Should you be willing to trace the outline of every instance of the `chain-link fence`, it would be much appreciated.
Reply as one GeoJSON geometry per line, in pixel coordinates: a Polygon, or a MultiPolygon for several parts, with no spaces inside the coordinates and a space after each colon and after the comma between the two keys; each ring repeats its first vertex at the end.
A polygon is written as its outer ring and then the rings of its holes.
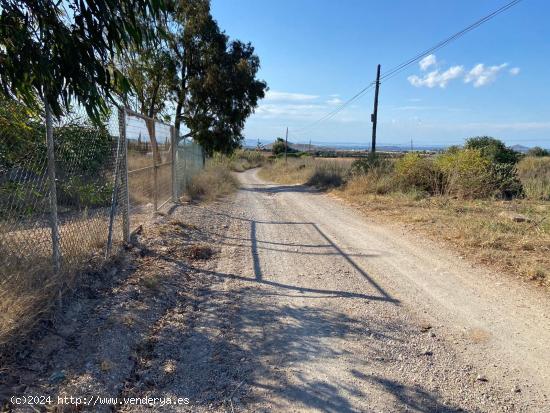
{"type": "Polygon", "coordinates": [[[201,146],[183,139],[178,145],[173,126],[128,111],[115,109],[102,125],[93,124],[82,110],[77,110],[58,121],[52,121],[47,109],[45,118],[29,118],[22,124],[10,123],[9,119],[0,119],[0,201],[0,344],[17,329],[23,329],[26,322],[32,322],[36,315],[46,310],[63,290],[72,286],[75,274],[90,265],[97,265],[111,252],[112,248],[129,239],[130,231],[170,201],[177,201],[191,179],[204,165],[201,146]]]}
{"type": "Polygon", "coordinates": [[[129,206],[130,220],[133,229],[144,221],[151,213],[160,209],[170,201],[176,202],[186,190],[193,176],[197,174],[204,166],[204,153],[202,147],[191,139],[187,138],[177,139],[174,127],[166,123],[146,117],[140,114],[127,110],[125,125],[127,144],[129,206]]]}

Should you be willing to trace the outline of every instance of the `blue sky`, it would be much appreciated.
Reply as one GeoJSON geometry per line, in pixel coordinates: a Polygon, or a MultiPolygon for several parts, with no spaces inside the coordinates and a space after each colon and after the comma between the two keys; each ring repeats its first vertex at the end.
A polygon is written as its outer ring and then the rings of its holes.
{"type": "MultiPolygon", "coordinates": [[[[385,1],[335,0],[212,0],[212,14],[231,38],[253,42],[262,65],[259,77],[269,82],[270,91],[245,127],[245,138],[266,141],[284,134],[284,127],[289,126],[289,139],[296,142],[369,143],[373,94],[369,93],[330,120],[298,132],[373,81],[378,63],[382,64],[382,72],[417,54],[505,4],[508,0],[391,0],[385,1]]],[[[414,65],[382,85],[380,92],[378,139],[381,144],[408,144],[412,138],[415,144],[457,144],[469,136],[486,134],[499,137],[509,144],[539,145],[550,147],[550,12],[550,3],[546,0],[525,0],[514,7],[437,52],[423,63],[414,65]]]]}

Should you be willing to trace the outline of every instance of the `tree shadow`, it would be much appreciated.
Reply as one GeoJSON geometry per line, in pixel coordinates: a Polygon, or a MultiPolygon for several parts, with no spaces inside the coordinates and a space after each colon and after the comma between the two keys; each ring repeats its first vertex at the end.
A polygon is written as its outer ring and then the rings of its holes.
{"type": "Polygon", "coordinates": [[[302,185],[285,185],[263,184],[247,184],[247,187],[241,187],[240,190],[247,192],[252,192],[268,194],[274,194],[287,192],[308,193],[321,193],[320,190],[313,187],[302,185]]]}
{"type": "Polygon", "coordinates": [[[418,385],[410,386],[405,385],[396,381],[372,375],[366,375],[356,370],[352,370],[353,375],[360,379],[368,382],[380,388],[386,393],[392,395],[397,405],[402,407],[404,406],[415,411],[428,413],[432,412],[443,413],[452,413],[467,412],[462,408],[449,406],[439,401],[435,395],[427,391],[418,385]]]}

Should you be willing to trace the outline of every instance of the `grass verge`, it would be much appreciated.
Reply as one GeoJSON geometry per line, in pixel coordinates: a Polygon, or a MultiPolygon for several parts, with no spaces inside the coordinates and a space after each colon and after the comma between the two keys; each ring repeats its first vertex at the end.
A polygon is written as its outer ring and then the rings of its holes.
{"type": "Polygon", "coordinates": [[[195,200],[212,201],[232,193],[238,188],[238,183],[236,178],[232,175],[231,171],[226,163],[218,162],[213,161],[206,168],[192,178],[188,188],[188,193],[191,198],[195,200]]]}
{"type": "Polygon", "coordinates": [[[464,256],[476,262],[507,273],[513,276],[523,277],[541,284],[550,287],[550,204],[525,200],[504,201],[490,200],[460,200],[447,197],[426,197],[414,191],[409,193],[391,193],[382,195],[357,191],[358,184],[352,182],[334,192],[336,196],[347,201],[367,215],[389,223],[405,225],[408,229],[425,235],[437,241],[443,241],[464,256]],[[521,214],[528,218],[528,221],[516,222],[509,217],[515,214],[521,214]]]}

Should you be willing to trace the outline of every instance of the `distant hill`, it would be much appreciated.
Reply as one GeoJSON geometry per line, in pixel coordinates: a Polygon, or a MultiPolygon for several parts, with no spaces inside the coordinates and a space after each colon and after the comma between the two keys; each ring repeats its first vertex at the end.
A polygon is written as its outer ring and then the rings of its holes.
{"type": "MultiPolygon", "coordinates": [[[[370,150],[370,145],[352,144],[338,144],[334,143],[318,144],[312,144],[311,147],[307,144],[289,142],[289,147],[296,151],[308,152],[309,150],[314,151],[339,151],[343,150],[348,151],[366,151],[370,150]]],[[[378,151],[397,152],[406,152],[410,150],[409,145],[385,145],[382,143],[377,146],[378,151]]],[[[415,145],[414,150],[421,151],[440,151],[446,149],[449,145],[415,145]]],[[[511,149],[521,153],[526,153],[531,148],[523,145],[518,144],[511,146],[511,149]]],[[[257,140],[250,139],[244,142],[244,146],[248,148],[255,148],[257,145],[257,140]]],[[[273,142],[261,145],[265,150],[271,150],[273,142]]]]}
{"type": "Polygon", "coordinates": [[[511,145],[511,150],[512,149],[517,152],[523,153],[527,153],[530,148],[522,145],[517,144],[512,146],[511,145]]]}

